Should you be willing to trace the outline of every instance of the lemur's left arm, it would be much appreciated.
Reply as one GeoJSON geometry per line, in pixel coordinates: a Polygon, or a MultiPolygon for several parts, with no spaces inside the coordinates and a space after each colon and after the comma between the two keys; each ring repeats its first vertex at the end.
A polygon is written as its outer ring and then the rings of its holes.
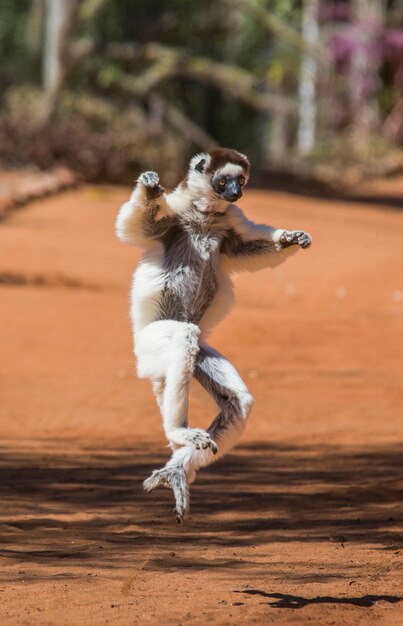
{"type": "Polygon", "coordinates": [[[310,235],[303,231],[289,231],[282,229],[276,229],[267,225],[257,224],[249,220],[237,206],[231,205],[228,209],[226,214],[228,222],[228,231],[222,242],[221,249],[223,263],[229,271],[254,271],[268,267],[274,267],[280,264],[300,248],[306,248],[310,246],[312,240],[310,235]]]}
{"type": "Polygon", "coordinates": [[[116,233],[119,239],[126,243],[148,248],[163,235],[172,223],[173,213],[166,201],[165,189],[160,185],[159,176],[154,172],[150,171],[141,174],[129,200],[123,204],[119,211],[116,222],[116,233]]]}

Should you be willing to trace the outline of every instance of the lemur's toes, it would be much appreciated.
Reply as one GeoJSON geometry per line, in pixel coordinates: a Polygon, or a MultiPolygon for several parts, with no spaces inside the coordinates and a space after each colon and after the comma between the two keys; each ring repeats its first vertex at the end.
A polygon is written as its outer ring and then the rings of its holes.
{"type": "MultiPolygon", "coordinates": [[[[209,448],[210,448],[214,455],[218,452],[218,448],[215,442],[210,438],[206,441],[204,441],[201,445],[202,449],[205,450],[209,448]]],[[[196,449],[200,449],[200,447],[198,443],[196,446],[196,449]]]]}
{"type": "Polygon", "coordinates": [[[182,524],[185,514],[189,507],[189,491],[188,484],[185,472],[181,466],[166,466],[158,470],[154,470],[149,478],[146,479],[143,483],[144,490],[149,493],[160,486],[165,487],[170,487],[173,491],[176,505],[174,510],[177,522],[182,524]]]}
{"type": "Polygon", "coordinates": [[[213,454],[216,454],[218,449],[215,443],[208,432],[201,429],[189,429],[187,436],[188,442],[194,446],[196,450],[205,450],[209,448],[212,450],[213,454]]]}
{"type": "Polygon", "coordinates": [[[216,442],[211,441],[210,446],[211,449],[214,455],[216,455],[218,451],[218,448],[216,444],[214,443],[216,442]]]}
{"type": "Polygon", "coordinates": [[[210,448],[214,455],[215,454],[216,454],[218,450],[218,448],[214,441],[212,440],[210,440],[202,445],[202,448],[205,449],[210,448]]]}
{"type": "Polygon", "coordinates": [[[143,481],[143,489],[148,493],[149,493],[155,489],[157,485],[156,485],[154,479],[153,481],[153,476],[151,476],[143,481]]]}
{"type": "Polygon", "coordinates": [[[154,471],[151,476],[143,481],[143,487],[145,491],[149,493],[159,486],[160,482],[160,478],[156,471],[154,471]]]}
{"type": "Polygon", "coordinates": [[[145,479],[143,482],[143,487],[145,491],[149,493],[158,487],[161,486],[169,487],[170,485],[169,477],[164,469],[154,470],[149,478],[145,479]]]}

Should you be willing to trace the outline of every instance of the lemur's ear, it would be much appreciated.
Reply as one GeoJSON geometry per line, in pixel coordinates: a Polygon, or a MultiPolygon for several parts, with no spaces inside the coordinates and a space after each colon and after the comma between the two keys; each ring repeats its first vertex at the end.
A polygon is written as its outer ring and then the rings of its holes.
{"type": "Polygon", "coordinates": [[[201,173],[205,172],[204,171],[204,167],[206,162],[206,159],[201,159],[195,166],[195,170],[196,170],[201,173]]]}

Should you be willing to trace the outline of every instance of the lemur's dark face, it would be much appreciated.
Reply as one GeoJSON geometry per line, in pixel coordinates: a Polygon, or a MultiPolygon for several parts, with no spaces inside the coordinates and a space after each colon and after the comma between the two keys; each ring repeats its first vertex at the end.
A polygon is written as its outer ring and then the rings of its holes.
{"type": "Polygon", "coordinates": [[[212,185],[215,192],[228,202],[236,202],[242,195],[242,188],[245,184],[246,180],[245,176],[241,173],[235,175],[223,172],[217,172],[212,179],[212,185]]]}
{"type": "Polygon", "coordinates": [[[212,210],[223,210],[224,203],[216,200],[223,200],[227,203],[232,203],[238,200],[242,195],[243,186],[248,182],[250,166],[248,158],[243,154],[231,149],[219,148],[207,153],[196,154],[191,161],[186,182],[187,186],[195,196],[199,196],[211,199],[207,206],[212,210]]]}

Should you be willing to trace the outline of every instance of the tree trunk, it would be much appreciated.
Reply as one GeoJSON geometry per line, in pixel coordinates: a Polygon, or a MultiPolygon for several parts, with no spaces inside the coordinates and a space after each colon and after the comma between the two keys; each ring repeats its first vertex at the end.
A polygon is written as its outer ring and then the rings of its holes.
{"type": "Polygon", "coordinates": [[[353,21],[355,28],[356,47],[352,54],[350,76],[350,101],[352,121],[352,137],[357,143],[357,147],[361,146],[366,149],[369,137],[379,123],[379,113],[375,97],[379,82],[380,55],[377,44],[380,36],[383,22],[383,9],[382,0],[353,0],[353,21]]]}
{"type": "Polygon", "coordinates": [[[298,156],[303,157],[308,156],[312,151],[315,145],[317,108],[316,97],[316,87],[318,68],[317,56],[310,51],[317,47],[319,43],[319,26],[318,22],[319,0],[304,0],[302,12],[302,35],[306,46],[306,50],[303,54],[301,62],[299,88],[298,134],[297,137],[297,150],[298,156]]]}
{"type": "Polygon", "coordinates": [[[45,26],[43,56],[43,86],[45,94],[45,101],[44,114],[45,122],[49,121],[56,109],[60,92],[63,82],[65,74],[67,61],[67,46],[74,15],[78,4],[77,0],[45,0],[45,26]]]}

